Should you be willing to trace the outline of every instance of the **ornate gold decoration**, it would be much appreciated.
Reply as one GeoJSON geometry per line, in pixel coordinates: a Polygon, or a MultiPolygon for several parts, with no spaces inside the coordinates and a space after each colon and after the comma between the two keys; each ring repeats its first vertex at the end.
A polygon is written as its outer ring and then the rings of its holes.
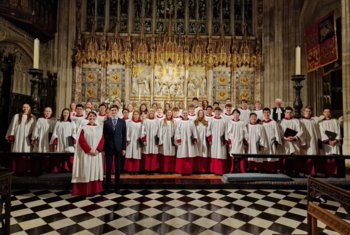
{"type": "Polygon", "coordinates": [[[95,74],[90,72],[89,74],[88,72],[87,78],[88,82],[93,82],[97,79],[96,78],[95,74]]]}

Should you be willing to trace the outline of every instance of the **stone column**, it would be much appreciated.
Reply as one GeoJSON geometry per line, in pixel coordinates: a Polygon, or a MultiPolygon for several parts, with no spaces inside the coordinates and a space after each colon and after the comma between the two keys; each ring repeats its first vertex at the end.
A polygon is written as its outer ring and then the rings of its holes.
{"type": "Polygon", "coordinates": [[[132,73],[131,72],[131,68],[127,67],[126,66],[125,73],[125,103],[126,105],[130,103],[130,93],[131,77],[132,73]]]}
{"type": "Polygon", "coordinates": [[[187,108],[187,104],[188,90],[188,82],[189,72],[187,67],[185,67],[185,77],[184,92],[185,96],[184,103],[184,107],[187,108]]]}
{"type": "MultiPolygon", "coordinates": [[[[343,103],[344,132],[343,153],[345,155],[350,155],[350,96],[349,92],[350,88],[350,2],[347,0],[341,0],[341,4],[342,40],[342,69],[343,103]]],[[[346,165],[349,166],[350,164],[350,160],[347,160],[346,165]]]]}
{"type": "Polygon", "coordinates": [[[207,72],[207,88],[208,100],[209,104],[213,104],[214,101],[212,100],[214,99],[213,96],[213,71],[211,67],[207,72]]]}

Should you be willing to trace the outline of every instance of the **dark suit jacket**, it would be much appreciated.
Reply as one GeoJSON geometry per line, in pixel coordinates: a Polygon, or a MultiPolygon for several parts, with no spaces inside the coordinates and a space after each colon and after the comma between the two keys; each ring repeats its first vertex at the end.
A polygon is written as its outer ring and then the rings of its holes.
{"type": "MultiPolygon", "coordinates": [[[[276,113],[277,109],[275,106],[272,110],[272,119],[276,121],[278,121],[278,114],[276,113]]],[[[284,117],[284,113],[285,111],[283,107],[281,107],[282,112],[281,115],[281,121],[284,117]]]]}
{"type": "Polygon", "coordinates": [[[114,150],[120,151],[125,150],[126,150],[126,125],[125,120],[118,118],[117,123],[115,129],[113,126],[113,122],[111,118],[109,118],[104,122],[103,133],[105,141],[104,144],[104,149],[106,152],[110,152],[114,150]]]}

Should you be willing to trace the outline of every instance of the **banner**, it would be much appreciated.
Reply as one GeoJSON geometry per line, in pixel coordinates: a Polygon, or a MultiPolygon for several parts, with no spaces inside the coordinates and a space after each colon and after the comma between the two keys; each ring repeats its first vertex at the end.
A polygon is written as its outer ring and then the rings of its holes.
{"type": "Polygon", "coordinates": [[[306,28],[306,34],[307,56],[307,71],[310,72],[329,64],[334,62],[338,60],[337,39],[335,29],[334,11],[319,20],[318,22],[310,25],[306,28]]]}

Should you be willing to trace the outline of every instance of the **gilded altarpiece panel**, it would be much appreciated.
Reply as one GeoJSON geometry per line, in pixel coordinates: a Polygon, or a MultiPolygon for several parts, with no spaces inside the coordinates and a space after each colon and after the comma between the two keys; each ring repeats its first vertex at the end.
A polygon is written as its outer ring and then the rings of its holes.
{"type": "Polygon", "coordinates": [[[88,100],[94,102],[100,102],[101,98],[102,91],[101,86],[102,82],[104,79],[105,69],[100,66],[96,64],[88,64],[83,66],[81,76],[81,84],[78,85],[81,87],[81,97],[77,97],[77,101],[80,102],[84,102],[88,100]]]}
{"type": "Polygon", "coordinates": [[[232,86],[234,90],[233,99],[234,103],[239,104],[241,100],[245,99],[246,100],[247,100],[249,104],[253,104],[255,100],[259,100],[258,94],[255,94],[255,88],[256,84],[255,83],[259,80],[256,76],[256,72],[254,68],[244,66],[239,68],[238,68],[233,72],[232,86]]]}
{"type": "Polygon", "coordinates": [[[217,102],[223,103],[227,98],[231,98],[231,72],[229,67],[221,66],[213,68],[213,77],[214,101],[219,101],[217,102]]]}
{"type": "Polygon", "coordinates": [[[200,99],[207,99],[208,96],[207,83],[206,71],[204,66],[192,66],[188,68],[189,74],[187,81],[187,91],[188,103],[193,97],[197,97],[200,99]]]}
{"type": "Polygon", "coordinates": [[[125,87],[124,88],[125,80],[125,66],[118,64],[112,64],[107,67],[106,76],[106,83],[101,83],[102,95],[101,100],[104,100],[110,97],[124,97],[125,87]]]}
{"type": "Polygon", "coordinates": [[[150,104],[151,100],[151,96],[152,92],[151,93],[153,74],[152,67],[146,64],[140,63],[133,65],[132,69],[131,82],[131,101],[144,102],[142,103],[150,104]]]}

